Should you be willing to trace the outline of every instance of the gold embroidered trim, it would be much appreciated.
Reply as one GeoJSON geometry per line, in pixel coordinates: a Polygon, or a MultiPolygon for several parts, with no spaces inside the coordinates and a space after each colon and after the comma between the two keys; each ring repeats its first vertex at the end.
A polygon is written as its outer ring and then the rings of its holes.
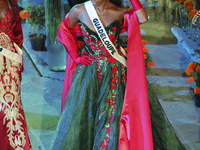
{"type": "MultiPolygon", "coordinates": [[[[23,116],[20,112],[23,108],[21,103],[20,88],[20,71],[21,67],[20,64],[13,61],[7,58],[0,54],[0,79],[1,77],[0,84],[0,111],[4,111],[3,124],[7,129],[7,135],[10,145],[17,150],[22,150],[26,143],[25,130],[24,132],[23,123],[25,118],[23,116]]],[[[2,33],[0,33],[0,45],[14,52],[15,52],[15,50],[13,44],[9,38],[2,33]]]]}

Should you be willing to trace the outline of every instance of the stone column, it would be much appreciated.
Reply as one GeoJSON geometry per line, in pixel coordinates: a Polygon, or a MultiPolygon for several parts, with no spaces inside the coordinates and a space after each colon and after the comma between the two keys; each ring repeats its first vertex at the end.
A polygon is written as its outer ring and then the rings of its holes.
{"type": "Polygon", "coordinates": [[[56,37],[58,28],[64,17],[64,1],[62,0],[45,0],[45,12],[46,28],[47,44],[48,62],[49,69],[53,71],[64,71],[66,67],[66,51],[64,47],[61,43],[57,41],[56,37]]]}

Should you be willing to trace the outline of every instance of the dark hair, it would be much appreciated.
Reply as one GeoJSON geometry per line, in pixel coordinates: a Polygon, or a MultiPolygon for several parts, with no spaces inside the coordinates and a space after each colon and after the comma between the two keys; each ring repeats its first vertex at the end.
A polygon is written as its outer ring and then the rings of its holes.
{"type": "Polygon", "coordinates": [[[109,1],[117,6],[122,7],[123,7],[123,5],[122,0],[109,0],[109,1]]]}
{"type": "Polygon", "coordinates": [[[82,3],[86,2],[88,0],[68,0],[68,2],[71,8],[76,5],[82,3]]]}
{"type": "MultiPolygon", "coordinates": [[[[71,8],[75,5],[78,4],[83,3],[89,0],[68,0],[68,2],[71,8]]],[[[117,6],[122,7],[123,7],[123,5],[122,0],[109,0],[110,2],[117,6]]]]}

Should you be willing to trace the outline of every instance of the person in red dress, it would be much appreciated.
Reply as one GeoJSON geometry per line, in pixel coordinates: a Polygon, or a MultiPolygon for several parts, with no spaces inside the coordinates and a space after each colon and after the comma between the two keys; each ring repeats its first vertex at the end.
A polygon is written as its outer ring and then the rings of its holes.
{"type": "Polygon", "coordinates": [[[0,0],[0,150],[30,150],[31,148],[29,140],[27,127],[25,117],[21,100],[20,88],[21,80],[22,64],[8,58],[4,56],[2,52],[6,49],[12,52],[17,54],[18,52],[14,45],[15,42],[22,49],[23,37],[21,23],[18,11],[18,6],[16,0],[0,0]]]}

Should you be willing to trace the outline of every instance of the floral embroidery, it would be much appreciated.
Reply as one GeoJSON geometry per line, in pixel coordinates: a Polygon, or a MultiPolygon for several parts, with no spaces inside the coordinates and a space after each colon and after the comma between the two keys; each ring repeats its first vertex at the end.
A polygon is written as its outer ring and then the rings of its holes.
{"type": "Polygon", "coordinates": [[[125,84],[127,80],[127,76],[126,67],[124,65],[120,64],[121,66],[121,68],[122,80],[125,84]]]}
{"type": "Polygon", "coordinates": [[[9,14],[12,14],[12,11],[9,11],[9,12],[5,14],[5,18],[2,18],[0,21],[0,33],[4,31],[11,25],[11,20],[10,22],[11,18],[10,16],[12,16],[9,14]]]}
{"type": "MultiPolygon", "coordinates": [[[[24,118],[21,112],[23,108],[21,102],[20,90],[21,72],[21,65],[18,63],[7,58],[0,54],[0,111],[4,111],[3,121],[3,125],[6,126],[7,130],[7,136],[11,146],[17,150],[22,150],[26,143],[25,132],[23,127],[24,118]]],[[[2,33],[0,33],[0,45],[14,52],[15,52],[15,50],[13,44],[10,40],[9,37],[2,33]]]]}
{"type": "MultiPolygon", "coordinates": [[[[99,84],[101,84],[101,82],[103,74],[102,65],[106,65],[108,63],[112,64],[111,65],[111,69],[110,84],[108,93],[107,97],[103,106],[101,106],[102,112],[99,116],[99,121],[103,115],[108,115],[109,118],[104,127],[106,130],[106,134],[103,141],[101,141],[100,145],[100,149],[103,150],[107,150],[110,136],[110,132],[112,131],[112,127],[113,119],[115,115],[116,92],[116,89],[119,82],[126,84],[126,67],[120,63],[109,54],[109,53],[98,36],[97,33],[89,29],[85,24],[81,23],[80,22],[80,26],[82,30],[84,37],[85,46],[82,48],[86,50],[80,50],[81,54],[83,54],[88,55],[85,52],[93,58],[97,65],[96,66],[97,73],[99,84]],[[119,81],[119,79],[121,80],[123,81],[119,81]],[[120,65],[120,67],[117,66],[120,65]],[[121,76],[120,78],[118,77],[121,76]]],[[[119,41],[119,36],[114,36],[119,34],[117,33],[120,32],[120,23],[118,27],[113,23],[114,26],[111,27],[112,30],[107,30],[107,27],[106,29],[108,36],[115,46],[121,56],[123,53],[122,54],[118,45],[119,41]]]]}
{"type": "Polygon", "coordinates": [[[106,101],[107,103],[106,105],[110,107],[105,111],[111,112],[110,113],[110,119],[108,120],[108,124],[104,127],[106,127],[106,131],[107,133],[105,138],[104,141],[102,141],[100,146],[101,150],[106,150],[108,145],[110,132],[110,128],[112,124],[112,121],[114,117],[115,111],[115,103],[116,87],[119,81],[118,74],[118,68],[114,65],[112,65],[112,73],[110,78],[111,78],[110,90],[106,101]]]}
{"type": "Polygon", "coordinates": [[[108,36],[111,41],[111,42],[115,43],[115,36],[113,34],[109,34],[108,36]]]}
{"type": "Polygon", "coordinates": [[[115,31],[117,30],[117,27],[115,26],[111,29],[115,31]]]}

